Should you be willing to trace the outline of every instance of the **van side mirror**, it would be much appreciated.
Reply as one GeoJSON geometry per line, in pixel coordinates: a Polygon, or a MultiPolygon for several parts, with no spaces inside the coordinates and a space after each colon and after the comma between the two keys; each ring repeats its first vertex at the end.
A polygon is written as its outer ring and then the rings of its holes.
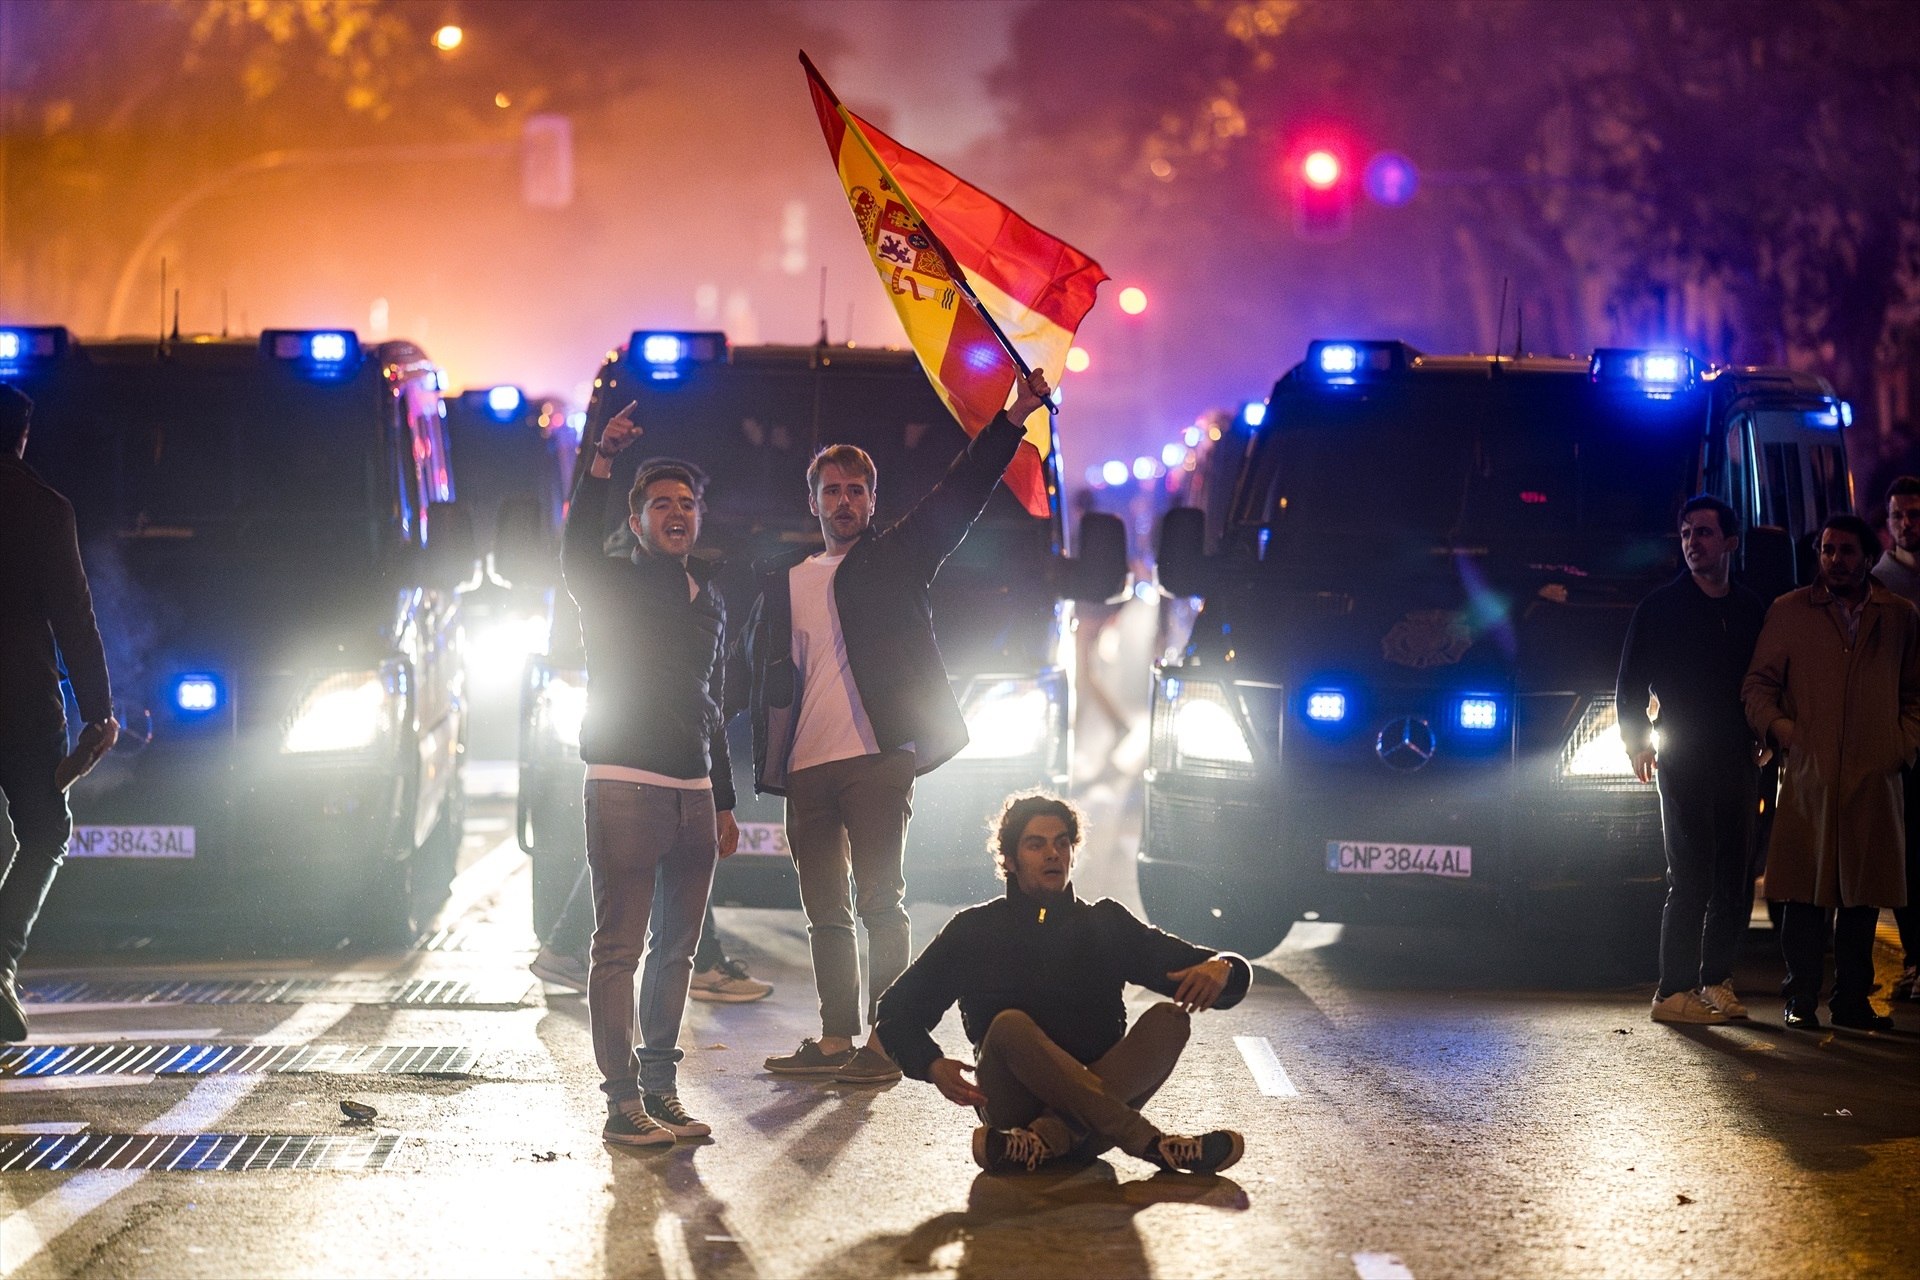
{"type": "Polygon", "coordinates": [[[1197,508],[1183,506],[1170,509],[1162,519],[1156,554],[1158,581],[1163,592],[1177,598],[1207,595],[1211,576],[1209,559],[1205,550],[1205,513],[1197,508]]]}
{"type": "Polygon", "coordinates": [[[1778,527],[1758,526],[1748,530],[1742,540],[1743,577],[1747,586],[1769,602],[1794,589],[1797,582],[1795,547],[1787,530],[1778,527]]]}
{"type": "Polygon", "coordinates": [[[1090,512],[1080,517],[1078,524],[1079,554],[1066,562],[1066,576],[1062,594],[1068,599],[1081,602],[1104,603],[1121,597],[1129,587],[1126,528],[1121,518],[1110,513],[1090,512]]]}
{"type": "Polygon", "coordinates": [[[494,571],[514,586],[546,586],[554,579],[557,561],[549,542],[547,526],[541,503],[532,496],[516,494],[501,499],[496,519],[492,551],[494,571]]]}
{"type": "Polygon", "coordinates": [[[460,503],[435,503],[428,504],[426,526],[427,537],[426,560],[428,573],[434,585],[455,586],[472,578],[478,556],[471,512],[460,503]]]}

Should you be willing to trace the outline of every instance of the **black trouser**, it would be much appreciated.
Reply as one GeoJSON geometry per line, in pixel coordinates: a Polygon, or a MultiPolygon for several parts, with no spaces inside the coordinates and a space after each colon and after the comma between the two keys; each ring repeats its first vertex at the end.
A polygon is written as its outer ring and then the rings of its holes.
{"type": "Polygon", "coordinates": [[[1727,981],[1751,915],[1752,883],[1749,874],[1749,851],[1758,793],[1756,768],[1739,758],[1702,769],[1661,758],[1657,775],[1669,886],[1662,917],[1658,998],[1727,981]]]}
{"type": "MultiPolygon", "coordinates": [[[[586,956],[595,924],[591,895],[589,870],[583,865],[574,887],[542,945],[559,954],[586,956]]],[[[693,958],[695,972],[705,972],[716,968],[727,959],[718,935],[711,900],[709,900],[698,945],[693,958]]]]}
{"type": "Polygon", "coordinates": [[[1903,770],[1905,806],[1905,847],[1908,905],[1893,909],[1904,954],[1904,965],[1910,969],[1920,965],[1920,903],[1916,903],[1916,891],[1920,889],[1920,766],[1903,770]]]}
{"type": "Polygon", "coordinates": [[[29,935],[53,880],[66,855],[72,822],[65,795],[54,786],[54,773],[66,750],[65,728],[31,735],[0,737],[0,793],[4,795],[17,849],[9,864],[0,870],[0,977],[13,975],[26,949],[29,935]]]}
{"type": "MultiPolygon", "coordinates": [[[[1782,988],[1790,1008],[1811,1014],[1817,1003],[1824,976],[1825,908],[1809,903],[1789,901],[1782,904],[1781,947],[1788,974],[1782,988]]],[[[1856,1010],[1867,1007],[1874,980],[1873,946],[1879,908],[1870,906],[1838,907],[1833,927],[1833,949],[1835,960],[1835,984],[1829,1007],[1856,1010]]]]}

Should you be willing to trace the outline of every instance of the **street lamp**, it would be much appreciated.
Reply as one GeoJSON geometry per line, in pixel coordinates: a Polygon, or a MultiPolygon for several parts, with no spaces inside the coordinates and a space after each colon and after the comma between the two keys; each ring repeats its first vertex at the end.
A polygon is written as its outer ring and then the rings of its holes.
{"type": "Polygon", "coordinates": [[[437,29],[431,38],[433,46],[441,52],[451,52],[462,44],[464,37],[463,29],[457,25],[447,24],[437,29]]]}

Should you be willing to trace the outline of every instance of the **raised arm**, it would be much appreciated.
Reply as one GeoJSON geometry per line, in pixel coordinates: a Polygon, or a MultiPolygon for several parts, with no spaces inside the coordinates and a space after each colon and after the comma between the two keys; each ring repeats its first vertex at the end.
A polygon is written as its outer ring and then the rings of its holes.
{"type": "Polygon", "coordinates": [[[586,582],[603,567],[608,558],[604,551],[605,534],[603,526],[613,458],[630,446],[643,433],[630,417],[638,403],[632,402],[607,420],[591,446],[583,439],[581,453],[590,465],[575,467],[576,478],[563,535],[562,568],[570,589],[577,599],[586,582]]]}

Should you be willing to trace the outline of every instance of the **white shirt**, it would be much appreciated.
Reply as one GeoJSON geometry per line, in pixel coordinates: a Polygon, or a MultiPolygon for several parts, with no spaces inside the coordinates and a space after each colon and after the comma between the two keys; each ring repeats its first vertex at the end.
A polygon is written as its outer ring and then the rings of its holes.
{"type": "Polygon", "coordinates": [[[788,768],[794,770],[879,752],[879,748],[848,664],[845,642],[833,596],[834,577],[844,556],[818,554],[792,567],[789,572],[792,631],[792,658],[800,683],[800,703],[788,768]]]}

